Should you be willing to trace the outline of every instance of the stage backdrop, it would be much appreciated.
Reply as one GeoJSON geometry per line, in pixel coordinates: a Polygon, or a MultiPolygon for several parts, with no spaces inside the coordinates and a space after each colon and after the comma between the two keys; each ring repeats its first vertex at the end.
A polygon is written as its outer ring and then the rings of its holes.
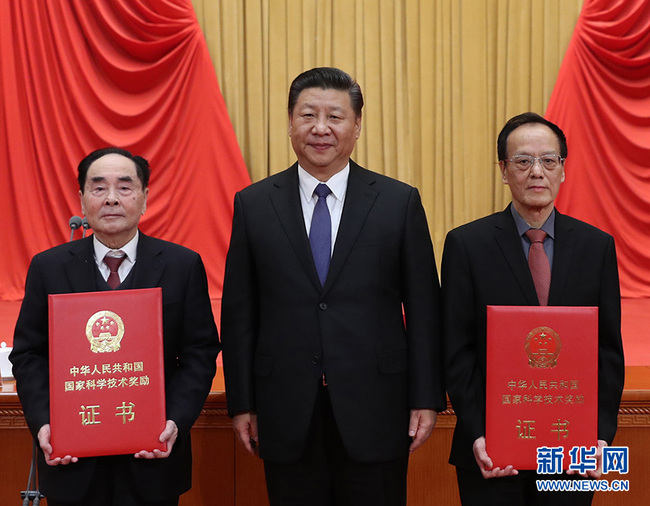
{"type": "Polygon", "coordinates": [[[603,229],[615,236],[620,272],[621,290],[623,297],[650,298],[650,3],[646,0],[586,0],[561,67],[545,116],[561,126],[567,135],[569,148],[566,166],[566,179],[561,187],[557,201],[558,209],[603,229]]]}
{"type": "Polygon", "coordinates": [[[4,0],[0,2],[0,204],[2,231],[2,253],[0,257],[0,300],[16,300],[23,297],[24,279],[30,259],[35,253],[70,239],[69,217],[81,214],[75,166],[91,150],[111,145],[123,147],[150,160],[152,170],[148,208],[140,226],[145,233],[182,244],[199,252],[207,267],[211,296],[220,296],[225,255],[229,238],[234,193],[250,182],[219,88],[207,47],[190,0],[50,0],[46,1],[4,0]]]}

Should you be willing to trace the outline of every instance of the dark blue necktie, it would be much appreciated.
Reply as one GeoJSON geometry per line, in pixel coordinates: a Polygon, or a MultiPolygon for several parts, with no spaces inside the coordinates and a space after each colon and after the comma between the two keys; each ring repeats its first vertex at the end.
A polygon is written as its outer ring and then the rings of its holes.
{"type": "Polygon", "coordinates": [[[321,183],[315,188],[314,192],[319,198],[316,204],[312,218],[309,239],[314,260],[321,284],[324,286],[329,267],[331,252],[331,220],[326,201],[327,196],[332,192],[326,184],[321,183]]]}

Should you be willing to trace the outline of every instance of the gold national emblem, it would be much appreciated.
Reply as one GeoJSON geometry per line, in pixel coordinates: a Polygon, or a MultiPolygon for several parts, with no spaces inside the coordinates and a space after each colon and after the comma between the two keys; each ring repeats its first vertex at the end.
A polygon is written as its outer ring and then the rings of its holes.
{"type": "Polygon", "coordinates": [[[120,348],[120,344],[124,334],[124,324],[120,316],[111,311],[104,310],[98,312],[91,316],[86,325],[86,336],[91,346],[91,351],[95,353],[117,352],[120,348]]]}
{"type": "Polygon", "coordinates": [[[541,326],[530,331],[525,341],[525,348],[528,358],[528,363],[531,368],[538,368],[547,369],[556,367],[558,358],[561,348],[561,341],[559,336],[552,328],[541,326]]]}

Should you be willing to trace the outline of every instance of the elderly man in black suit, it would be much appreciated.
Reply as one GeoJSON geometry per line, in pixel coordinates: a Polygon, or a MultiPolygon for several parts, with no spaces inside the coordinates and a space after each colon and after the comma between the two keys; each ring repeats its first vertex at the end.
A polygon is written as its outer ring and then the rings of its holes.
{"type": "Polygon", "coordinates": [[[191,487],[191,452],[190,429],[199,414],[210,389],[220,345],[209,298],[206,273],[198,254],[181,246],[144,235],[138,229],[139,218],[145,213],[148,194],[149,164],[145,159],[120,148],[106,148],[91,152],[78,166],[78,177],[82,210],[94,232],[93,236],[44,251],[33,258],[27,276],[25,294],[16,326],[11,360],[19,394],[27,422],[40,448],[38,459],[41,491],[46,495],[49,505],[166,506],[178,504],[179,496],[191,487]],[[164,356],[167,423],[159,439],[167,444],[167,451],[141,451],[133,455],[87,458],[68,456],[51,459],[48,377],[48,294],[73,293],[110,290],[112,285],[120,289],[162,287],[164,356]],[[112,273],[104,259],[111,256],[123,258],[116,273],[112,273]]]}
{"type": "Polygon", "coordinates": [[[439,287],[431,239],[417,189],[362,168],[349,158],[361,131],[362,94],[359,85],[340,69],[314,68],[296,77],[289,92],[289,135],[298,160],[292,167],[253,185],[236,194],[232,237],[226,265],[221,326],[228,407],[241,442],[253,454],[257,449],[264,460],[268,493],[272,505],[297,504],[405,505],[408,455],[427,440],[436,422],[436,411],[446,408],[439,341],[439,287]]]}
{"type": "MultiPolygon", "coordinates": [[[[594,492],[549,493],[536,492],[535,471],[520,471],[508,466],[503,469],[493,467],[485,445],[486,305],[524,305],[595,306],[599,308],[598,421],[599,450],[613,440],[617,426],[617,417],[624,379],[624,365],[620,326],[621,315],[619,283],[614,241],[611,236],[587,224],[559,213],[554,207],[554,200],[565,177],[564,166],[567,150],[566,137],[559,127],[534,113],[524,113],[509,120],[500,133],[497,144],[502,181],[509,186],[513,201],[504,211],[467,224],[449,232],[446,240],[442,265],[443,319],[448,392],[458,418],[452,446],[450,461],[457,469],[458,484],[463,505],[523,505],[527,504],[570,505],[590,504],[594,492]],[[550,270],[550,285],[543,289],[534,282],[528,262],[531,243],[526,234],[530,229],[543,231],[543,248],[547,258],[546,265],[550,270]]],[[[588,471],[590,477],[599,477],[599,471],[588,471]]]]}

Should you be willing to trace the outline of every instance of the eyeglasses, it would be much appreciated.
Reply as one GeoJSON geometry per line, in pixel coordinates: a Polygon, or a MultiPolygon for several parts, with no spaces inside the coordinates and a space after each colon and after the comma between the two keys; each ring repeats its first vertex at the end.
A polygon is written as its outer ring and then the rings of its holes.
{"type": "Polygon", "coordinates": [[[555,170],[561,167],[565,159],[555,154],[549,154],[538,157],[534,157],[530,155],[517,155],[507,161],[512,162],[516,169],[523,172],[532,169],[536,161],[539,161],[541,166],[548,171],[555,170]]]}

